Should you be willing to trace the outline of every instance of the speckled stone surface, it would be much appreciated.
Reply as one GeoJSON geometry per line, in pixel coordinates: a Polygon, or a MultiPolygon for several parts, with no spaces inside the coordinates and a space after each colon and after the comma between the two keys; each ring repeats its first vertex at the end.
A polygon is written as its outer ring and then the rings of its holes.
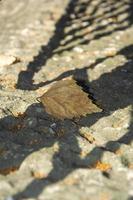
{"type": "Polygon", "coordinates": [[[120,200],[133,200],[133,103],[133,4],[132,0],[125,0],[121,1],[113,0],[106,1],[102,0],[56,0],[2,0],[0,3],[0,200],[51,200],[55,199],[62,200],[120,200]],[[103,110],[102,112],[90,114],[79,119],[59,121],[46,113],[44,108],[37,100],[50,86],[53,83],[67,77],[73,77],[93,99],[103,110]]]}

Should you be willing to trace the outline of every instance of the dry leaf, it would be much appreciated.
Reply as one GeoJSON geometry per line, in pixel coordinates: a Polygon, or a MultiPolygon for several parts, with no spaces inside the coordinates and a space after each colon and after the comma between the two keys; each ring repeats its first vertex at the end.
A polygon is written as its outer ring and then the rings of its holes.
{"type": "Polygon", "coordinates": [[[94,167],[97,169],[101,170],[102,171],[109,171],[107,170],[111,169],[111,165],[107,163],[101,163],[99,160],[94,167]]]}
{"type": "Polygon", "coordinates": [[[104,53],[105,56],[107,56],[111,57],[116,55],[117,53],[117,49],[113,47],[109,47],[111,48],[106,48],[103,53],[104,53]]]}
{"type": "Polygon", "coordinates": [[[84,116],[87,114],[93,113],[101,111],[101,109],[94,104],[91,99],[88,98],[88,94],[82,91],[81,87],[76,84],[75,80],[71,79],[66,79],[57,82],[53,85],[51,87],[40,99],[43,105],[44,105],[47,112],[57,118],[62,119],[68,118],[71,119],[74,117],[77,117],[84,116]]]}
{"type": "Polygon", "coordinates": [[[0,174],[7,175],[12,173],[19,169],[19,167],[17,166],[12,166],[12,167],[1,169],[0,170],[0,174]]]}

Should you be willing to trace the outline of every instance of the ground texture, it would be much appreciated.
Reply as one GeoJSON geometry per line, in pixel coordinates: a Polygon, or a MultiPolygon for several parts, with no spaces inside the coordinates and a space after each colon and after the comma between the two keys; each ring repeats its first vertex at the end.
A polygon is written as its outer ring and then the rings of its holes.
{"type": "Polygon", "coordinates": [[[0,200],[36,200],[51,200],[55,199],[62,200],[120,200],[129,200],[133,199],[133,112],[132,108],[133,102],[133,5],[132,0],[125,0],[121,1],[115,0],[42,0],[2,0],[0,4],[0,100],[0,200]],[[40,97],[54,82],[69,77],[73,77],[82,86],[84,90],[89,92],[96,104],[104,110],[99,113],[93,113],[79,119],[59,121],[46,113],[42,105],[37,101],[37,97],[40,97]]]}

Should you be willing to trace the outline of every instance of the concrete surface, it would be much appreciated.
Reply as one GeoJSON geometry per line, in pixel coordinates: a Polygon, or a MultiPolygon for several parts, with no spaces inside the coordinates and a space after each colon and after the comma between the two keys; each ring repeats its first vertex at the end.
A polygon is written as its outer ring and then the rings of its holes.
{"type": "Polygon", "coordinates": [[[0,180],[0,200],[51,200],[55,199],[62,200],[129,200],[133,199],[133,109],[132,111],[133,100],[133,4],[132,0],[125,0],[121,1],[113,0],[106,1],[102,0],[32,0],[1,0],[0,5],[0,55],[3,56],[0,60],[0,180]],[[37,101],[37,97],[41,96],[52,83],[66,77],[72,76],[84,89],[103,110],[102,112],[88,115],[79,119],[78,121],[70,120],[59,121],[46,113],[42,105],[37,101]]]}

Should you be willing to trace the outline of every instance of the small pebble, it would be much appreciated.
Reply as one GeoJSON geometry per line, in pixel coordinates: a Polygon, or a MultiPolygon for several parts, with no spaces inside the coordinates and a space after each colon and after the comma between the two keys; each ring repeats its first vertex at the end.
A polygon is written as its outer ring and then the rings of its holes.
{"type": "Polygon", "coordinates": [[[53,123],[49,126],[52,128],[56,128],[57,124],[56,126],[56,123],[53,123]]]}
{"type": "Polygon", "coordinates": [[[111,48],[106,48],[103,53],[104,53],[105,56],[115,56],[117,53],[117,49],[113,47],[109,47],[111,48]]]}
{"type": "Polygon", "coordinates": [[[83,22],[82,22],[81,26],[82,24],[82,28],[83,27],[89,26],[91,24],[87,21],[83,22]]]}
{"type": "Polygon", "coordinates": [[[14,56],[1,54],[0,57],[0,64],[1,68],[3,66],[8,66],[16,62],[21,61],[16,57],[14,56]]]}
{"type": "Polygon", "coordinates": [[[75,47],[74,46],[73,51],[80,53],[82,53],[84,50],[80,47],[75,47]]]}
{"type": "Polygon", "coordinates": [[[55,61],[58,61],[58,58],[54,56],[52,59],[55,61]]]}

